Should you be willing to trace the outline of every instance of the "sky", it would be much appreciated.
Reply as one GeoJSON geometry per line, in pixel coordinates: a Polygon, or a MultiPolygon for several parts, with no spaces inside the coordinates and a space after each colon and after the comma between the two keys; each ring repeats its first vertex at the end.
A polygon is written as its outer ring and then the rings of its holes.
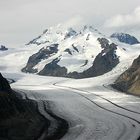
{"type": "Polygon", "coordinates": [[[91,25],[96,28],[97,28],[102,32],[109,35],[111,32],[120,31],[126,32],[138,35],[140,27],[140,0],[0,0],[0,44],[11,46],[17,46],[25,44],[43,32],[43,30],[47,29],[48,27],[56,25],[60,23],[65,24],[68,26],[77,26],[79,27],[85,25],[83,24],[91,25]]]}

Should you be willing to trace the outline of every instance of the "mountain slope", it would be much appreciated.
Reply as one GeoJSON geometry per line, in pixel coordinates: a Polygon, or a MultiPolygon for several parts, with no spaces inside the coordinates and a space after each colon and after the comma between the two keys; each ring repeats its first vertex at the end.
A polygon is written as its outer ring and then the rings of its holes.
{"type": "Polygon", "coordinates": [[[136,59],[135,59],[131,67],[127,70],[121,75],[120,76],[115,82],[116,83],[112,86],[122,91],[127,92],[131,94],[140,95],[140,56],[136,59]]]}
{"type": "Polygon", "coordinates": [[[12,90],[7,80],[0,74],[0,139],[3,140],[31,140],[38,139],[45,129],[47,129],[47,128],[49,124],[48,120],[47,120],[40,114],[39,113],[37,109],[37,105],[35,101],[26,99],[27,100],[22,99],[20,94],[19,94],[12,90]]]}
{"type": "Polygon", "coordinates": [[[113,33],[111,36],[111,38],[114,38],[123,43],[125,43],[131,45],[137,44],[140,43],[137,38],[133,36],[126,33],[113,33]]]}
{"type": "MultiPolygon", "coordinates": [[[[90,26],[89,27],[85,26],[81,31],[76,31],[72,28],[68,29],[63,29],[63,27],[59,26],[51,28],[43,32],[43,34],[29,42],[26,47],[30,47],[32,46],[40,48],[38,52],[29,57],[27,64],[22,70],[23,72],[36,73],[41,75],[58,76],[68,77],[75,78],[84,78],[96,76],[101,75],[109,71],[119,63],[119,54],[118,56],[117,52],[119,49],[117,45],[113,43],[110,39],[108,39],[96,29],[90,26]]],[[[121,51],[125,51],[122,48],[121,51]]]]}
{"type": "Polygon", "coordinates": [[[0,74],[0,91],[11,91],[11,88],[7,80],[3,77],[1,73],[0,74]]]}

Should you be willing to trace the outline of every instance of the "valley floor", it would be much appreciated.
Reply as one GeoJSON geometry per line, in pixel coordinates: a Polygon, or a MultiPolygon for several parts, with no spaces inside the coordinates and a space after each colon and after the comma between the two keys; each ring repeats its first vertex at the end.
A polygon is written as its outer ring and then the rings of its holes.
{"type": "MultiPolygon", "coordinates": [[[[16,82],[12,84],[12,87],[18,91],[21,91],[26,94],[29,99],[37,100],[46,101],[46,106],[48,109],[48,104],[49,102],[49,107],[51,111],[61,118],[68,121],[69,129],[66,135],[61,140],[73,140],[71,139],[80,140],[138,140],[140,137],[140,98],[135,96],[129,95],[116,91],[109,86],[114,80],[117,75],[115,70],[97,78],[93,78],[78,80],[64,78],[46,77],[28,74],[20,74],[15,78],[16,82]]],[[[45,116],[45,112],[43,109],[41,104],[38,104],[38,107],[41,113],[45,116]]],[[[6,77],[13,78],[15,74],[5,73],[6,77]]],[[[54,130],[53,123],[50,129],[54,130]]],[[[23,94],[24,99],[25,94],[23,94]]]]}
{"type": "MultiPolygon", "coordinates": [[[[64,137],[62,137],[62,140],[140,140],[140,98],[138,97],[119,92],[111,88],[109,85],[113,83],[117,77],[119,75],[130,66],[133,59],[131,58],[121,62],[118,66],[108,73],[104,75],[98,77],[78,80],[65,78],[51,77],[45,77],[36,75],[28,74],[23,74],[17,70],[11,69],[17,66],[7,62],[9,62],[9,57],[4,57],[6,58],[1,57],[0,59],[2,63],[0,67],[2,74],[6,77],[10,79],[14,79],[15,83],[11,84],[12,88],[23,93],[23,98],[26,98],[25,93],[28,98],[31,99],[44,102],[45,106],[51,110],[51,112],[63,119],[67,120],[69,127],[68,131],[64,137]],[[6,69],[4,62],[8,64],[6,69]]],[[[49,117],[45,110],[42,106],[42,103],[38,103],[38,108],[41,114],[48,118],[49,117]]],[[[50,129],[50,134],[55,128],[55,121],[52,120],[52,123],[50,129]]],[[[15,52],[13,55],[16,56],[15,52]]]]}

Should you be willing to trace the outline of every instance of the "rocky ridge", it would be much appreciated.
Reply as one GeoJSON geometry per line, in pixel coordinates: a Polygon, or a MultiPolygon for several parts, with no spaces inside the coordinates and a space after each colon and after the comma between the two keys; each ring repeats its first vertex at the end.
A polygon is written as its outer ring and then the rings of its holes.
{"type": "Polygon", "coordinates": [[[137,38],[129,34],[125,33],[113,33],[111,36],[111,38],[114,38],[123,43],[125,43],[131,45],[137,44],[140,43],[137,38]]]}
{"type": "Polygon", "coordinates": [[[44,110],[57,122],[55,130],[53,130],[53,133],[47,133],[49,132],[48,130],[52,122],[49,119],[42,115],[38,109],[38,104],[36,101],[28,99],[29,98],[23,99],[22,97],[19,93],[12,90],[7,80],[0,74],[0,140],[38,140],[36,139],[43,140],[48,140],[59,139],[66,133],[68,128],[68,124],[65,120],[60,118],[54,114],[48,109],[44,107],[44,110]]]}
{"type": "Polygon", "coordinates": [[[114,88],[116,88],[121,91],[129,93],[129,94],[138,95],[140,96],[140,55],[138,58],[134,60],[132,66],[122,74],[120,75],[113,85],[114,88]]]}
{"type": "Polygon", "coordinates": [[[26,65],[22,70],[24,72],[35,73],[40,75],[51,76],[55,76],[75,78],[84,78],[98,76],[103,74],[109,71],[116,66],[119,62],[119,55],[117,54],[118,46],[111,41],[111,40],[107,38],[101,33],[96,29],[95,29],[91,26],[85,26],[83,29],[78,32],[71,28],[69,29],[63,30],[63,29],[59,27],[55,27],[48,29],[43,32],[43,34],[29,42],[27,46],[29,47],[31,46],[38,47],[39,51],[29,57],[28,61],[26,65]]]}

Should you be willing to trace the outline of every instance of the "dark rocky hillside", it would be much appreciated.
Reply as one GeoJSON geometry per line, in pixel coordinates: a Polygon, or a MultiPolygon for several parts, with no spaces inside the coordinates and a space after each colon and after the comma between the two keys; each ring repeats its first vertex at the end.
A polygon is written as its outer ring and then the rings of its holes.
{"type": "Polygon", "coordinates": [[[5,91],[9,92],[12,91],[10,86],[7,80],[3,77],[1,73],[0,74],[0,91],[5,91]]]}
{"type": "Polygon", "coordinates": [[[82,76],[83,74],[84,78],[87,77],[93,77],[97,76],[102,75],[112,70],[119,62],[119,58],[116,54],[117,45],[113,43],[109,44],[109,41],[107,39],[103,38],[98,38],[98,40],[100,43],[102,48],[103,48],[102,52],[97,55],[93,63],[93,66],[87,70],[83,72],[84,73],[80,76],[82,76]]]}
{"type": "Polygon", "coordinates": [[[132,45],[140,43],[137,38],[131,35],[124,33],[115,33],[111,35],[111,38],[115,38],[119,40],[120,42],[132,45]]]}
{"type": "Polygon", "coordinates": [[[131,94],[140,95],[140,56],[136,59],[135,59],[131,67],[122,74],[118,78],[115,82],[113,86],[114,87],[121,91],[126,92],[131,94]]]}
{"type": "Polygon", "coordinates": [[[0,51],[5,51],[9,49],[4,46],[4,45],[0,45],[0,51]]]}
{"type": "Polygon", "coordinates": [[[9,84],[5,78],[4,79],[0,73],[0,140],[34,140],[40,137],[41,134],[45,127],[49,125],[45,118],[38,113],[37,107],[35,102],[28,100],[22,100],[18,94],[13,91],[12,90],[9,85],[9,84]]]}
{"type": "Polygon", "coordinates": [[[51,44],[53,45],[48,46],[45,48],[40,49],[38,52],[29,57],[29,59],[25,68],[22,69],[23,72],[26,72],[33,73],[37,72],[37,69],[32,68],[42,60],[47,59],[52,55],[56,54],[58,50],[58,44],[51,44]]]}
{"type": "Polygon", "coordinates": [[[38,109],[38,102],[47,102],[45,101],[36,101],[30,100],[27,98],[22,100],[22,96],[18,93],[12,90],[7,80],[0,74],[0,140],[57,140],[61,138],[67,132],[68,128],[68,123],[63,119],[55,115],[50,109],[45,107],[45,103],[44,105],[44,109],[49,116],[53,118],[54,121],[55,119],[56,125],[55,130],[51,130],[53,131],[53,133],[49,131],[49,129],[52,120],[50,120],[42,115],[38,109]]]}

